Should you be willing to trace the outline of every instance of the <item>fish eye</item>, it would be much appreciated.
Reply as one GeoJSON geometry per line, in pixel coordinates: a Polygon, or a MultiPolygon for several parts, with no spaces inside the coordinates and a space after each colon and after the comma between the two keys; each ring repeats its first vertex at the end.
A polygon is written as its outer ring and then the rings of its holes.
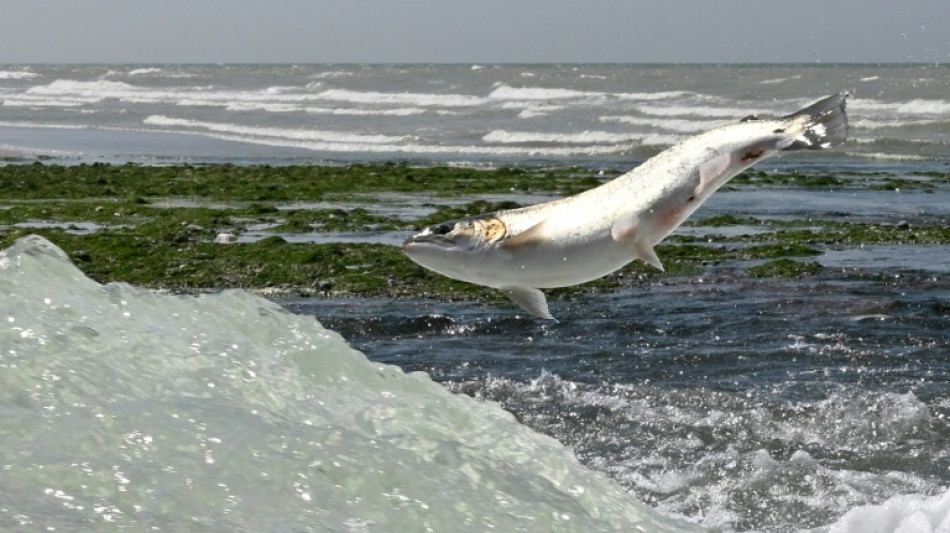
{"type": "Polygon", "coordinates": [[[453,227],[452,225],[442,223],[444,224],[437,224],[429,227],[429,231],[431,234],[442,235],[448,234],[452,231],[453,227]]]}

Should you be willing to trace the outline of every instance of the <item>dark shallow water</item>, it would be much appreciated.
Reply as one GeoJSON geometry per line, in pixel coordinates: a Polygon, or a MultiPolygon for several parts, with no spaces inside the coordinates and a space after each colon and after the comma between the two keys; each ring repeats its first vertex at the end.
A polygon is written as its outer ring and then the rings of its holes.
{"type": "Polygon", "coordinates": [[[856,505],[879,502],[901,493],[937,494],[950,484],[950,429],[946,418],[950,412],[950,282],[944,273],[917,271],[860,277],[832,274],[804,280],[754,280],[722,272],[660,285],[551,302],[558,324],[525,317],[509,305],[466,302],[350,300],[297,300],[283,303],[290,311],[313,315],[374,360],[426,372],[454,391],[499,402],[525,423],[569,445],[586,464],[605,471],[642,499],[667,512],[731,530],[786,530],[827,525],[856,505]]]}

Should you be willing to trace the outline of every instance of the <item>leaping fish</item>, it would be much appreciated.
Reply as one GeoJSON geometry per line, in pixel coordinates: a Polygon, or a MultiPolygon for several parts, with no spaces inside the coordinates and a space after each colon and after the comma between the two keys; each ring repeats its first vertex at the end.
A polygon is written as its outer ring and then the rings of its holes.
{"type": "Polygon", "coordinates": [[[633,170],[605,184],[571,197],[526,207],[471,216],[430,226],[405,240],[403,250],[413,262],[451,278],[499,289],[525,311],[545,319],[553,319],[541,289],[576,285],[607,275],[637,258],[663,271],[663,266],[654,248],[717,190],[739,172],[781,150],[824,149],[845,141],[848,129],[845,105],[850,92],[844,91],[825,98],[797,112],[778,119],[760,120],[754,116],[693,136],[651,158],[633,170]]]}

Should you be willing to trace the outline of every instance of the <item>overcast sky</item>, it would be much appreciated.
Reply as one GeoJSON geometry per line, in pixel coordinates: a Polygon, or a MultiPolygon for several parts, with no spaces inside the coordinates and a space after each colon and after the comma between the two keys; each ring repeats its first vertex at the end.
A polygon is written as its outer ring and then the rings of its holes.
{"type": "Polygon", "coordinates": [[[193,62],[759,62],[950,62],[950,0],[798,0],[783,2],[759,0],[223,0],[4,0],[0,15],[0,63],[59,62],[115,62],[138,63],[193,62]]]}

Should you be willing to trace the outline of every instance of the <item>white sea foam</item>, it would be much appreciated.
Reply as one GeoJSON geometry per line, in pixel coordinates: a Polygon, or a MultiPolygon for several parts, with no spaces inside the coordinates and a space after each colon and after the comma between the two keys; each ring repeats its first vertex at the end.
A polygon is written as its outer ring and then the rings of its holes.
{"type": "Polygon", "coordinates": [[[83,126],[74,124],[46,124],[30,122],[0,121],[0,127],[25,128],[59,129],[72,130],[80,130],[87,128],[83,126]]]}
{"type": "Polygon", "coordinates": [[[950,120],[950,117],[946,120],[929,120],[927,119],[917,120],[892,119],[886,120],[861,119],[850,122],[850,126],[858,130],[869,130],[891,128],[925,126],[929,126],[950,120]]]}
{"type": "Polygon", "coordinates": [[[264,111],[270,113],[299,113],[320,114],[344,116],[407,116],[425,114],[427,109],[419,107],[388,108],[342,107],[318,106],[306,104],[296,100],[306,100],[302,98],[293,98],[276,101],[252,98],[240,99],[205,99],[187,98],[179,101],[177,105],[185,107],[220,107],[228,111],[264,111]]]}
{"type": "MultiPolygon", "coordinates": [[[[929,161],[934,159],[930,157],[912,154],[881,152],[857,152],[847,151],[846,155],[860,159],[866,159],[882,161],[903,161],[907,162],[924,161],[929,161]]],[[[867,141],[870,142],[878,142],[876,141],[867,141]]]]}
{"type": "Polygon", "coordinates": [[[23,94],[5,96],[2,100],[2,105],[12,107],[32,107],[63,108],[78,107],[96,103],[102,100],[94,97],[82,98],[54,98],[23,94]]]}
{"type": "Polygon", "coordinates": [[[143,75],[162,74],[164,73],[163,69],[159,68],[151,67],[141,68],[133,69],[128,72],[128,75],[135,76],[143,75]]]}
{"type": "Polygon", "coordinates": [[[517,88],[507,85],[500,85],[492,90],[488,97],[494,100],[551,100],[574,99],[601,99],[607,96],[603,93],[573,90],[574,89],[526,87],[517,88]]]}
{"type": "Polygon", "coordinates": [[[518,114],[518,118],[524,119],[528,119],[542,116],[546,116],[565,108],[563,106],[547,105],[537,105],[533,106],[528,106],[523,108],[518,114]]]}
{"type": "Polygon", "coordinates": [[[249,138],[273,138],[307,142],[376,144],[405,142],[412,140],[412,136],[394,136],[325,131],[309,129],[300,129],[246,126],[223,123],[216,123],[186,119],[180,119],[157,115],[144,118],[143,123],[147,125],[179,127],[245,136],[249,138]]]}
{"type": "Polygon", "coordinates": [[[588,144],[619,143],[641,142],[644,137],[642,134],[614,133],[599,131],[588,131],[572,133],[554,133],[518,131],[495,130],[483,136],[482,140],[486,142],[507,144],[512,143],[588,144]]]}
{"type": "Polygon", "coordinates": [[[673,119],[627,116],[604,116],[599,118],[600,122],[611,123],[616,123],[654,128],[682,133],[696,133],[705,131],[729,123],[722,120],[673,119]]]}
{"type": "Polygon", "coordinates": [[[943,533],[950,531],[950,490],[942,494],[933,496],[909,495],[896,496],[879,505],[864,506],[853,509],[828,529],[827,533],[943,533]]]}
{"type": "Polygon", "coordinates": [[[11,80],[32,79],[36,78],[40,76],[39,74],[28,70],[0,70],[0,79],[5,80],[11,80]]]}
{"type": "Polygon", "coordinates": [[[791,76],[777,78],[774,78],[760,81],[759,84],[764,85],[771,85],[785,83],[794,80],[801,79],[802,75],[795,75],[791,76]]]}
{"type": "MultiPolygon", "coordinates": [[[[671,145],[681,140],[681,136],[656,133],[614,133],[598,131],[590,131],[571,133],[517,132],[502,130],[495,130],[485,135],[482,140],[486,142],[506,145],[513,144],[594,145],[586,149],[588,154],[607,153],[617,153],[619,149],[633,145],[650,146],[666,146],[671,145]]],[[[573,149],[555,149],[550,151],[544,150],[550,155],[566,155],[573,149]]]]}
{"type": "Polygon", "coordinates": [[[4,457],[0,495],[5,523],[21,530],[113,531],[117,529],[185,531],[420,531],[449,529],[460,532],[509,531],[631,531],[674,532],[694,530],[695,526],[657,515],[605,476],[580,465],[569,448],[522,425],[496,405],[452,394],[421,373],[407,374],[395,367],[375,364],[311,318],[289,314],[275,304],[238,290],[198,298],[158,294],[121,284],[103,286],[85,277],[58,248],[40,237],[27,237],[0,254],[0,409],[4,413],[0,444],[4,457]]]}
{"type": "Polygon", "coordinates": [[[134,86],[123,82],[105,80],[85,81],[59,79],[49,84],[29,88],[26,93],[31,95],[83,97],[90,97],[98,99],[107,98],[123,98],[136,93],[138,89],[134,86]]]}
{"type": "MultiPolygon", "coordinates": [[[[757,397],[699,389],[679,390],[645,384],[596,386],[568,381],[547,372],[528,383],[492,377],[483,382],[452,385],[458,390],[509,404],[529,426],[544,427],[586,456],[593,449],[592,465],[610,473],[637,494],[650,494],[657,507],[672,515],[699,516],[703,524],[728,530],[791,530],[788,525],[834,528],[835,533],[902,532],[900,524],[908,524],[922,503],[931,510],[932,524],[950,520],[950,506],[925,495],[935,487],[929,480],[906,473],[842,468],[833,460],[816,458],[808,449],[840,450],[844,455],[859,456],[886,448],[899,453],[905,441],[919,437],[919,430],[931,426],[930,408],[911,393],[870,392],[855,386],[839,386],[828,391],[826,399],[775,410],[757,397]],[[663,438],[640,449],[617,441],[617,428],[662,428],[663,438]],[[879,529],[860,529],[870,523],[860,517],[874,516],[875,507],[850,509],[857,504],[866,504],[909,491],[919,496],[893,499],[882,513],[898,520],[883,520],[879,529]],[[558,412],[533,406],[560,405],[558,412]],[[579,417],[587,427],[577,427],[579,417]],[[597,413],[587,418],[579,413],[597,413]]],[[[822,339],[818,336],[802,339],[805,344],[832,346],[847,339],[822,339]]],[[[640,438],[651,438],[652,429],[640,438]]]]}
{"type": "Polygon", "coordinates": [[[317,73],[311,76],[314,79],[335,79],[351,77],[354,73],[352,71],[340,70],[331,70],[333,71],[328,71],[317,73]]]}
{"type": "Polygon", "coordinates": [[[898,115],[915,115],[932,117],[936,115],[950,115],[950,102],[939,99],[916,99],[908,101],[887,102],[873,99],[855,99],[849,102],[849,109],[855,112],[864,114],[897,116],[898,115]]]}
{"type": "Polygon", "coordinates": [[[640,105],[635,108],[637,112],[647,115],[662,116],[681,116],[718,117],[736,119],[740,119],[751,114],[759,114],[765,116],[775,115],[775,111],[761,108],[745,108],[718,106],[683,104],[677,104],[675,105],[640,105]]]}
{"type": "Polygon", "coordinates": [[[886,102],[874,99],[860,98],[853,98],[848,101],[847,105],[850,112],[869,114],[890,113],[895,112],[903,102],[886,102]]]}
{"type": "Polygon", "coordinates": [[[943,100],[933,100],[915,99],[898,106],[897,111],[902,114],[923,115],[945,115],[950,114],[950,102],[943,100]]]}
{"type": "MultiPolygon", "coordinates": [[[[153,115],[143,120],[144,125],[159,127],[162,131],[185,131],[223,140],[258,144],[267,146],[288,147],[328,152],[404,153],[441,155],[450,154],[477,154],[505,156],[558,157],[614,154],[626,148],[613,145],[599,145],[543,147],[528,146],[522,147],[482,145],[451,145],[427,143],[415,136],[368,135],[343,132],[297,129],[244,126],[227,123],[217,123],[153,115]]],[[[662,139],[649,139],[657,143],[662,139]]]]}
{"type": "Polygon", "coordinates": [[[366,104],[405,105],[453,107],[465,107],[482,105],[486,101],[482,97],[460,94],[393,93],[389,93],[373,91],[361,91],[345,89],[330,89],[317,94],[318,98],[326,100],[366,104]]]}
{"type": "Polygon", "coordinates": [[[257,91],[211,90],[201,87],[192,87],[161,89],[144,88],[122,82],[105,80],[87,81],[57,80],[49,84],[30,88],[24,93],[7,98],[9,105],[73,106],[93,104],[109,99],[132,103],[157,104],[173,103],[185,107],[221,107],[235,111],[258,110],[279,112],[310,111],[316,113],[383,115],[404,116],[420,113],[419,109],[432,106],[453,107],[477,105],[484,100],[477,97],[454,94],[443,95],[410,93],[382,93],[334,89],[321,92],[313,92],[295,87],[274,86],[257,91]],[[318,101],[351,103],[373,106],[369,108],[333,108],[313,106],[311,110],[304,105],[318,101]],[[384,106],[407,105],[419,106],[414,108],[401,107],[396,109],[388,109],[384,106]]]}
{"type": "Polygon", "coordinates": [[[627,100],[659,100],[683,97],[689,93],[682,91],[665,91],[646,93],[612,93],[592,91],[584,91],[560,88],[522,87],[512,87],[501,83],[489,93],[489,98],[496,100],[567,100],[571,99],[594,100],[602,100],[608,98],[613,98],[627,100]]]}
{"type": "MultiPolygon", "coordinates": [[[[104,74],[101,67],[67,70],[41,66],[0,68],[0,77],[25,79],[25,83],[8,83],[0,89],[0,103],[13,120],[25,120],[28,108],[36,124],[75,124],[92,129],[111,130],[132,129],[136,117],[158,115],[218,124],[250,124],[271,129],[264,135],[218,127],[160,126],[165,129],[269,145],[355,153],[365,146],[372,153],[388,152],[442,155],[457,152],[461,159],[494,154],[511,157],[627,156],[631,144],[663,147],[680,139],[680,135],[693,134],[753,114],[768,117],[780,116],[814,99],[792,94],[781,100],[753,96],[746,101],[730,97],[728,90],[697,89],[705,85],[684,80],[684,90],[668,90],[668,84],[651,78],[630,83],[624,68],[605,76],[605,67],[485,67],[498,77],[491,86],[484,72],[447,68],[448,76],[440,76],[440,67],[425,67],[420,76],[405,76],[412,68],[400,68],[400,91],[392,90],[389,77],[398,69],[372,66],[318,68],[302,66],[285,77],[268,68],[241,67],[241,76],[233,76],[233,67],[195,66],[147,66],[115,68],[104,74]],[[362,143],[307,141],[291,132],[313,128],[357,135],[405,131],[406,141],[362,143]],[[599,130],[622,137],[643,136],[633,141],[605,137],[603,143],[578,141],[573,132],[599,130]],[[499,130],[518,134],[523,131],[544,131],[553,137],[523,142],[497,137],[499,130]],[[182,77],[202,80],[197,83],[177,80],[182,77]],[[565,145],[554,146],[561,135],[565,145]],[[488,141],[479,139],[491,131],[488,141]],[[287,134],[273,134],[284,128],[287,134]]],[[[919,91],[900,93],[919,95],[911,100],[898,100],[894,94],[848,101],[855,141],[874,136],[882,141],[871,151],[895,157],[938,157],[944,136],[940,127],[950,119],[950,101],[927,87],[919,91]],[[922,146],[919,154],[895,153],[909,141],[922,146]],[[928,146],[914,141],[934,137],[928,146]],[[871,135],[886,129],[886,135],[871,135]]],[[[812,75],[778,70],[773,79],[812,75]]]]}

